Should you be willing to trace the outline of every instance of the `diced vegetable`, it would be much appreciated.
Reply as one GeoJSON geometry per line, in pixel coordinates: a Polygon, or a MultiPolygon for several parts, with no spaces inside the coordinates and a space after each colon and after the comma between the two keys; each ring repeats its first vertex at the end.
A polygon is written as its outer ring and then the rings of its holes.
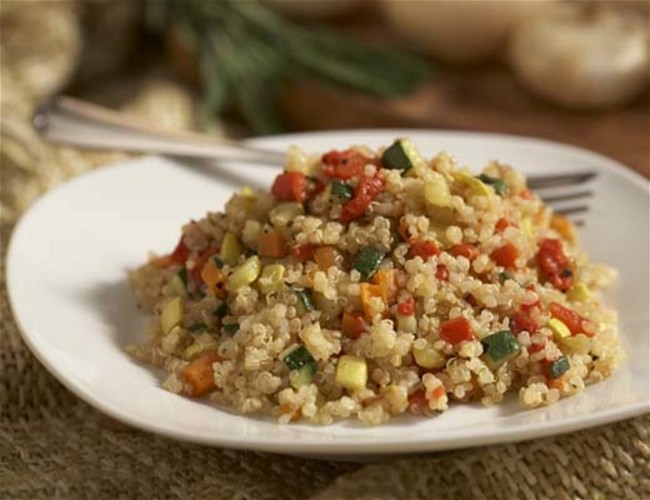
{"type": "Polygon", "coordinates": [[[304,214],[304,209],[302,203],[292,202],[283,202],[285,203],[280,203],[270,210],[269,217],[270,223],[277,228],[284,228],[296,217],[304,214]]]}
{"type": "Polygon", "coordinates": [[[423,159],[411,141],[407,139],[398,139],[383,152],[381,160],[384,168],[401,170],[403,173],[409,170],[418,164],[424,163],[423,159]]]}
{"type": "Polygon", "coordinates": [[[519,256],[519,251],[515,245],[511,243],[506,243],[492,252],[490,256],[498,266],[501,266],[507,269],[515,269],[516,265],[516,261],[519,256]]]}
{"type": "Polygon", "coordinates": [[[213,365],[214,363],[223,360],[216,351],[207,351],[199,357],[191,362],[182,369],[181,375],[190,387],[190,395],[198,397],[205,394],[215,388],[213,365]]]}
{"type": "Polygon", "coordinates": [[[540,241],[539,248],[537,255],[537,262],[541,272],[548,281],[557,289],[565,292],[570,289],[573,284],[573,271],[572,271],[569,258],[565,254],[560,240],[547,238],[540,241]]]}
{"type": "Polygon", "coordinates": [[[412,316],[415,312],[415,302],[413,297],[409,295],[408,299],[404,302],[400,302],[397,306],[397,311],[398,315],[407,316],[412,316]]]}
{"type": "Polygon", "coordinates": [[[532,218],[529,216],[524,216],[522,220],[522,225],[524,232],[529,238],[534,236],[534,228],[532,218]]]}
{"type": "Polygon", "coordinates": [[[258,252],[261,257],[282,258],[287,255],[287,250],[284,236],[278,231],[271,230],[273,231],[262,232],[260,235],[258,245],[258,252]]]}
{"type": "Polygon", "coordinates": [[[243,199],[244,197],[246,209],[250,209],[254,206],[256,199],[256,195],[253,189],[249,186],[243,186],[240,190],[239,194],[243,199]]]}
{"type": "Polygon", "coordinates": [[[561,340],[561,345],[566,348],[575,353],[580,354],[587,354],[590,352],[592,345],[592,339],[583,334],[578,334],[578,335],[566,337],[561,340]]]}
{"type": "Polygon", "coordinates": [[[560,377],[570,369],[570,364],[568,358],[562,356],[548,365],[548,373],[550,378],[555,379],[560,377]]]}
{"type": "Polygon", "coordinates": [[[163,307],[160,318],[162,331],[163,335],[167,335],[174,327],[179,325],[182,323],[184,315],[183,310],[183,306],[181,297],[175,297],[168,300],[163,307]]]}
{"type": "Polygon", "coordinates": [[[393,269],[380,269],[375,275],[372,280],[372,282],[380,287],[382,299],[387,303],[396,296],[397,290],[396,271],[393,269]]]}
{"type": "Polygon", "coordinates": [[[374,298],[380,298],[386,307],[382,295],[381,287],[378,285],[367,283],[360,283],[360,291],[361,299],[365,315],[368,320],[372,320],[373,314],[373,308],[372,303],[374,298]]]}
{"type": "Polygon", "coordinates": [[[244,197],[249,198],[255,198],[256,196],[255,191],[249,186],[243,186],[240,190],[239,194],[244,197]]]}
{"type": "Polygon", "coordinates": [[[574,311],[563,306],[556,302],[551,302],[549,305],[549,309],[553,317],[558,319],[564,323],[571,332],[572,335],[576,335],[581,333],[591,337],[594,335],[591,327],[591,323],[574,311]]]}
{"type": "Polygon", "coordinates": [[[550,223],[550,227],[555,230],[567,241],[571,244],[575,244],[577,240],[577,236],[576,229],[574,225],[567,217],[563,215],[558,213],[554,213],[551,219],[550,223]]]}
{"type": "Polygon", "coordinates": [[[588,286],[581,282],[579,282],[574,284],[572,288],[567,292],[567,297],[570,301],[579,302],[584,302],[590,300],[592,297],[592,293],[588,286]]]}
{"type": "Polygon", "coordinates": [[[331,185],[331,194],[333,198],[339,202],[346,202],[353,198],[354,192],[354,188],[349,185],[343,181],[339,180],[334,180],[331,185]]]}
{"type": "Polygon", "coordinates": [[[480,253],[476,246],[471,244],[465,243],[457,244],[451,247],[448,252],[455,257],[463,256],[464,257],[471,261],[477,257],[478,257],[480,253]]]}
{"type": "Polygon", "coordinates": [[[485,355],[486,363],[493,368],[504,362],[513,358],[519,353],[521,348],[519,343],[513,333],[507,330],[503,330],[490,335],[482,339],[481,341],[485,348],[485,355]]]}
{"type": "Polygon", "coordinates": [[[290,248],[290,255],[295,259],[301,262],[309,260],[313,260],[315,250],[315,246],[311,244],[306,244],[304,245],[295,245],[290,248]]]}
{"type": "Polygon", "coordinates": [[[349,390],[355,391],[365,388],[368,377],[367,365],[365,359],[350,355],[345,355],[340,357],[336,368],[335,379],[337,383],[349,390]]]}
{"type": "Polygon", "coordinates": [[[428,369],[439,369],[445,366],[446,362],[446,358],[436,350],[429,346],[428,346],[423,349],[413,349],[413,354],[415,361],[420,367],[428,369]]]}
{"type": "Polygon", "coordinates": [[[441,176],[425,182],[424,187],[424,198],[428,204],[438,207],[446,207],[451,205],[451,194],[447,182],[441,176]]]}
{"type": "Polygon", "coordinates": [[[239,324],[237,323],[230,323],[232,324],[227,324],[222,326],[224,333],[231,336],[235,334],[239,329],[239,324]]]}
{"type": "Polygon", "coordinates": [[[224,236],[219,256],[223,262],[231,266],[235,265],[243,251],[243,249],[234,233],[228,231],[224,236]]]}
{"type": "Polygon", "coordinates": [[[416,241],[411,241],[409,244],[409,256],[414,257],[419,256],[425,261],[431,257],[437,255],[439,255],[440,251],[438,247],[434,241],[428,240],[420,240],[416,241]]]}
{"type": "Polygon", "coordinates": [[[362,175],[366,164],[373,163],[373,159],[368,158],[359,152],[351,149],[343,151],[332,151],[323,155],[322,159],[323,165],[323,175],[345,180],[362,175]]]}
{"type": "Polygon", "coordinates": [[[306,348],[305,346],[299,345],[283,357],[283,361],[287,367],[291,370],[295,370],[299,369],[308,364],[312,364],[317,366],[316,362],[312,356],[306,348]]]}
{"type": "Polygon", "coordinates": [[[181,237],[177,245],[171,255],[170,254],[171,263],[178,264],[184,264],[189,256],[190,251],[186,244],[185,245],[184,237],[181,237]]]}
{"type": "Polygon", "coordinates": [[[563,340],[561,339],[571,336],[571,332],[567,326],[563,322],[556,318],[552,318],[547,322],[547,326],[553,333],[554,339],[557,341],[563,340]]]}
{"type": "Polygon", "coordinates": [[[369,205],[375,198],[380,193],[384,190],[385,185],[385,181],[382,174],[378,173],[372,176],[362,175],[356,188],[354,196],[350,201],[343,205],[339,219],[342,223],[346,224],[362,216],[369,205]]]}
{"type": "Polygon", "coordinates": [[[187,346],[183,352],[183,359],[189,361],[204,353],[207,349],[203,346],[195,342],[187,346]]]}
{"type": "Polygon", "coordinates": [[[495,233],[499,233],[504,231],[509,227],[513,226],[516,227],[516,225],[512,223],[512,222],[505,218],[501,218],[496,222],[495,227],[495,233]]]}
{"type": "Polygon", "coordinates": [[[261,270],[261,264],[258,256],[252,256],[239,266],[234,271],[228,278],[227,282],[227,286],[230,291],[235,291],[243,286],[249,285],[255,281],[259,277],[261,270]]]}
{"type": "Polygon", "coordinates": [[[272,264],[264,267],[258,282],[259,289],[263,294],[267,294],[278,291],[282,287],[284,275],[286,270],[284,266],[280,264],[272,264]]]}
{"type": "Polygon", "coordinates": [[[351,267],[359,272],[363,281],[369,280],[377,271],[384,258],[385,254],[381,251],[373,247],[368,246],[361,249],[355,257],[351,267]]]}
{"type": "Polygon", "coordinates": [[[215,351],[218,347],[218,343],[209,333],[205,332],[197,337],[192,344],[185,349],[183,353],[184,360],[189,360],[193,359],[207,351],[215,351]]]}
{"type": "Polygon", "coordinates": [[[470,173],[462,171],[453,171],[452,175],[456,181],[466,186],[471,190],[472,194],[482,196],[490,196],[492,193],[488,186],[479,179],[471,175],[470,173]]]}
{"type": "Polygon", "coordinates": [[[313,257],[320,270],[325,271],[334,266],[338,267],[341,257],[340,253],[332,246],[323,246],[317,248],[314,253],[313,257]]]}
{"type": "Polygon", "coordinates": [[[276,197],[282,201],[293,201],[302,202],[307,199],[308,183],[306,176],[300,172],[285,172],[277,176],[273,184],[271,191],[276,197]]]}
{"type": "Polygon", "coordinates": [[[172,291],[177,295],[184,298],[187,297],[187,270],[183,266],[170,280],[169,285],[172,291]]]}
{"type": "Polygon", "coordinates": [[[527,313],[523,311],[517,311],[511,318],[510,327],[512,331],[516,334],[526,331],[532,334],[537,332],[540,327],[534,319],[527,313]]]}
{"type": "Polygon", "coordinates": [[[439,333],[440,338],[453,345],[455,345],[463,341],[470,341],[475,340],[475,336],[469,320],[463,317],[458,317],[453,319],[448,320],[441,323],[439,333]]]}
{"type": "Polygon", "coordinates": [[[312,363],[308,363],[298,369],[290,371],[289,379],[290,383],[293,388],[298,389],[304,385],[310,384],[313,378],[316,373],[318,368],[316,362],[312,363]]]}
{"type": "MultiPolygon", "coordinates": [[[[187,275],[188,281],[194,284],[198,287],[202,285],[204,281],[201,275],[204,267],[208,260],[215,258],[219,248],[217,248],[210,246],[198,254],[195,258],[188,261],[188,265],[191,261],[191,267],[188,267],[188,273],[187,275]]],[[[221,267],[220,262],[216,261],[214,263],[217,268],[221,267]]]]}
{"type": "Polygon", "coordinates": [[[485,184],[490,185],[499,196],[503,196],[509,193],[510,189],[509,185],[501,179],[484,174],[480,174],[477,178],[485,184]]]}
{"type": "Polygon", "coordinates": [[[344,334],[349,337],[355,339],[359,338],[367,329],[367,324],[363,313],[355,312],[344,312],[342,320],[341,329],[344,334]]]}
{"type": "Polygon", "coordinates": [[[201,270],[201,278],[207,286],[209,291],[218,297],[223,298],[226,294],[225,286],[226,280],[225,275],[219,267],[214,257],[208,259],[203,266],[201,270]]]}
{"type": "Polygon", "coordinates": [[[305,289],[295,289],[294,292],[297,299],[296,306],[297,314],[302,315],[314,310],[313,302],[310,291],[305,289]]]}

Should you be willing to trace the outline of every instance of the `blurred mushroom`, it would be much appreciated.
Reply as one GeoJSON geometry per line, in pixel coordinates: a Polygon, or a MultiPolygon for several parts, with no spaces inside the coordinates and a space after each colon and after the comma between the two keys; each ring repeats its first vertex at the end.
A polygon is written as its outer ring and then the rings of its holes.
{"type": "Polygon", "coordinates": [[[502,0],[426,0],[416,1],[394,0],[382,0],[381,4],[386,21],[400,36],[422,52],[453,63],[469,63],[483,60],[495,55],[503,46],[511,29],[523,20],[544,10],[552,2],[546,1],[502,0]]]}
{"type": "Polygon", "coordinates": [[[575,5],[564,5],[543,17],[530,20],[519,27],[514,34],[511,49],[512,66],[523,84],[532,91],[553,102],[576,108],[601,108],[624,103],[638,96],[648,84],[648,31],[643,16],[599,8],[593,5],[587,8],[575,5]]]}

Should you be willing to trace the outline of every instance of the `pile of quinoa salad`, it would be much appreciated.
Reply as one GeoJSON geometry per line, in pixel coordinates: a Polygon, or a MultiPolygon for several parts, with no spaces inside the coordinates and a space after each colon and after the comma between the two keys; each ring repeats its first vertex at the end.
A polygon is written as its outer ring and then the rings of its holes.
{"type": "Polygon", "coordinates": [[[239,412],[271,415],[283,423],[299,420],[324,424],[345,418],[357,418],[367,425],[380,424],[399,414],[434,415],[447,409],[452,402],[500,403],[508,392],[517,393],[522,408],[551,404],[609,376],[624,358],[618,336],[615,313],[602,308],[595,294],[615,276],[608,267],[590,263],[577,246],[575,227],[564,217],[555,213],[527,188],[525,178],[511,168],[492,161],[478,177],[460,167],[444,152],[427,162],[408,139],[399,139],[379,152],[361,146],[313,157],[291,147],[284,168],[268,193],[244,188],[228,201],[223,212],[208,213],[203,219],[184,225],[179,243],[171,254],[153,258],[129,276],[141,308],[152,315],[146,342],[126,348],[132,356],[168,372],[162,387],[177,394],[208,399],[239,412]]]}

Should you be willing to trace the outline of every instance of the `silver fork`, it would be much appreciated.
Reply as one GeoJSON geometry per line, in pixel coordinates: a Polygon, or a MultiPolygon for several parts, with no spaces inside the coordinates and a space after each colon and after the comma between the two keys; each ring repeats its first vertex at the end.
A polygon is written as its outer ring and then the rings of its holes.
{"type": "MultiPolygon", "coordinates": [[[[57,97],[41,105],[34,114],[33,125],[41,136],[52,143],[91,149],[109,149],[125,151],[154,153],[187,158],[218,159],[278,166],[283,164],[285,157],[283,152],[254,147],[239,141],[209,136],[191,132],[161,130],[139,121],[128,115],[93,104],[68,97],[57,97]]],[[[554,208],[555,212],[564,214],[578,224],[584,224],[583,216],[589,209],[589,200],[594,194],[588,185],[597,175],[596,171],[582,170],[578,172],[547,175],[528,176],[528,184],[545,202],[554,208]]]]}

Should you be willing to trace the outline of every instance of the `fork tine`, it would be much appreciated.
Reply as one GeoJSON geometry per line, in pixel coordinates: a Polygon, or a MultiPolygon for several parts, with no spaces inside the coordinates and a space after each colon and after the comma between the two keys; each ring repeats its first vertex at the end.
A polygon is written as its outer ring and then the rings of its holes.
{"type": "Polygon", "coordinates": [[[556,195],[545,195],[541,194],[540,197],[545,203],[550,204],[557,202],[572,200],[583,198],[588,198],[594,195],[593,191],[590,190],[586,191],[581,191],[573,193],[560,194],[556,195]]]}
{"type": "Polygon", "coordinates": [[[529,176],[528,179],[528,184],[530,188],[537,189],[562,186],[566,186],[584,183],[596,177],[598,172],[592,171],[587,171],[585,172],[553,175],[529,176]]]}
{"type": "Polygon", "coordinates": [[[558,208],[553,208],[555,213],[559,213],[565,215],[570,215],[584,213],[589,211],[589,205],[581,205],[577,206],[558,208]]]}

